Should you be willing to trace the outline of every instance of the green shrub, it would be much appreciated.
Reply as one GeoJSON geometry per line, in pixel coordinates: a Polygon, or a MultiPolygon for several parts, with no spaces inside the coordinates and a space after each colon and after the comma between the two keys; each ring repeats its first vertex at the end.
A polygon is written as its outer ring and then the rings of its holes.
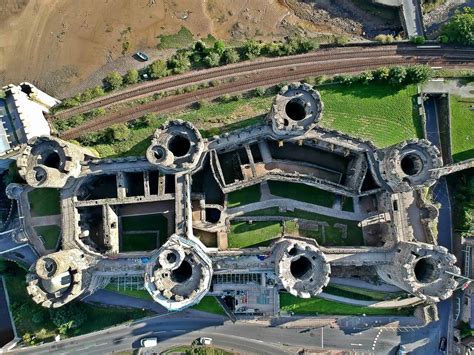
{"type": "Polygon", "coordinates": [[[139,74],[137,69],[129,69],[125,75],[124,76],[124,80],[126,84],[134,84],[138,82],[139,80],[139,74]]]}
{"type": "Polygon", "coordinates": [[[166,76],[167,76],[168,72],[167,66],[165,61],[161,60],[156,60],[147,67],[147,72],[150,77],[150,78],[154,79],[159,78],[166,76]]]}
{"type": "Polygon", "coordinates": [[[414,36],[410,37],[410,42],[415,43],[413,44],[421,45],[425,43],[426,41],[426,40],[424,36],[414,36]]]}
{"type": "Polygon", "coordinates": [[[222,56],[222,59],[225,64],[229,64],[238,62],[239,60],[240,62],[240,57],[237,51],[233,48],[227,48],[224,52],[222,56]]]}
{"type": "Polygon", "coordinates": [[[104,83],[109,90],[115,90],[121,87],[123,83],[123,79],[121,75],[117,72],[116,71],[109,73],[104,79],[104,83]]]}
{"type": "Polygon", "coordinates": [[[443,43],[457,43],[470,46],[474,45],[474,8],[465,7],[462,11],[456,11],[455,15],[451,18],[447,24],[443,26],[442,30],[442,34],[440,37],[440,41],[443,43]]]}

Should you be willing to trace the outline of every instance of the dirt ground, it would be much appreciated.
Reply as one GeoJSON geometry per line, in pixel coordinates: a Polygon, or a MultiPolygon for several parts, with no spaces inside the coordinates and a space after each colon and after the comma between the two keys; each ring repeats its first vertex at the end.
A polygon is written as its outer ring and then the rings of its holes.
{"type": "Polygon", "coordinates": [[[295,32],[311,36],[333,34],[345,34],[358,39],[367,25],[378,27],[380,23],[375,16],[363,16],[355,11],[346,11],[347,6],[334,5],[331,1],[308,1],[304,3],[290,0],[133,0],[0,0],[0,85],[27,80],[54,95],[61,98],[90,86],[97,85],[107,72],[115,70],[122,72],[131,67],[138,67],[144,65],[131,59],[131,54],[138,50],[145,50],[152,59],[169,56],[170,51],[160,51],[156,49],[161,34],[174,34],[184,25],[198,39],[210,35],[227,40],[241,40],[252,38],[267,40],[278,39],[295,32]],[[123,42],[130,42],[128,53],[122,54],[123,42]]]}

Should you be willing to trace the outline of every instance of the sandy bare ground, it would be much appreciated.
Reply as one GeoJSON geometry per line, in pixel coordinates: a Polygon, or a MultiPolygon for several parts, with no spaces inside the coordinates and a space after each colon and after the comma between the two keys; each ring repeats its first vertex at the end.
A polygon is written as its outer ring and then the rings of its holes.
{"type": "Polygon", "coordinates": [[[184,25],[199,39],[209,34],[227,40],[239,40],[254,38],[266,40],[279,39],[293,32],[299,32],[308,35],[326,34],[331,33],[330,16],[323,17],[324,26],[316,26],[319,17],[308,19],[300,18],[281,0],[79,0],[0,0],[0,85],[27,80],[61,99],[87,87],[97,85],[105,74],[112,70],[124,71],[133,66],[137,67],[144,65],[131,59],[131,54],[138,50],[145,50],[153,59],[168,56],[170,52],[158,51],[156,47],[162,34],[174,34],[184,25]],[[122,54],[123,42],[131,43],[127,54],[122,54]]]}

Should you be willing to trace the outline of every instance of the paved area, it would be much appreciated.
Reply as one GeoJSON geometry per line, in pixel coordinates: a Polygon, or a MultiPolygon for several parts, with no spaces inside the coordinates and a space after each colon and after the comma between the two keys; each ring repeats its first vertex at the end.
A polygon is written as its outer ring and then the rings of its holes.
{"type": "Polygon", "coordinates": [[[422,88],[424,93],[448,93],[459,96],[467,98],[474,98],[474,84],[472,83],[466,85],[462,84],[460,80],[453,80],[455,79],[447,80],[443,79],[441,80],[431,80],[426,83],[422,88]]]}
{"type": "Polygon", "coordinates": [[[394,285],[384,284],[376,285],[359,279],[353,278],[347,278],[331,277],[330,282],[334,284],[350,286],[371,290],[382,292],[399,292],[402,290],[394,285]]]}
{"type": "Polygon", "coordinates": [[[40,226],[56,225],[60,226],[61,224],[61,215],[51,215],[51,216],[31,217],[31,222],[33,227],[40,226]]]}
{"type": "Polygon", "coordinates": [[[343,211],[299,201],[283,198],[276,198],[259,202],[237,207],[228,209],[227,212],[229,216],[234,216],[266,208],[277,207],[283,208],[290,210],[299,209],[305,211],[347,220],[360,221],[368,217],[368,214],[343,211]]]}
{"type": "Polygon", "coordinates": [[[407,36],[410,37],[414,36],[423,35],[423,22],[422,15],[420,9],[419,0],[402,0],[402,10],[407,32],[407,36]]]}

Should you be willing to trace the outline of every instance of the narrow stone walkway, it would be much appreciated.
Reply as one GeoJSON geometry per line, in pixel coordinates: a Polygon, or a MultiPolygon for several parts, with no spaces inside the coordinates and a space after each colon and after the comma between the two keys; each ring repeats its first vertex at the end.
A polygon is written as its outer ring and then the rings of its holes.
{"type": "Polygon", "coordinates": [[[339,296],[322,292],[317,296],[323,299],[334,301],[342,303],[365,307],[376,308],[392,308],[409,307],[424,302],[417,297],[411,297],[407,298],[384,301],[369,301],[353,299],[339,296]]]}
{"type": "Polygon", "coordinates": [[[33,227],[40,226],[56,225],[60,226],[61,224],[61,215],[51,215],[51,216],[31,217],[31,222],[33,227]]]}
{"type": "Polygon", "coordinates": [[[314,213],[346,220],[359,221],[363,220],[369,216],[368,214],[343,211],[299,201],[283,198],[276,198],[233,208],[227,210],[227,214],[231,217],[258,210],[274,207],[281,207],[290,210],[299,209],[308,212],[314,213]]]}

